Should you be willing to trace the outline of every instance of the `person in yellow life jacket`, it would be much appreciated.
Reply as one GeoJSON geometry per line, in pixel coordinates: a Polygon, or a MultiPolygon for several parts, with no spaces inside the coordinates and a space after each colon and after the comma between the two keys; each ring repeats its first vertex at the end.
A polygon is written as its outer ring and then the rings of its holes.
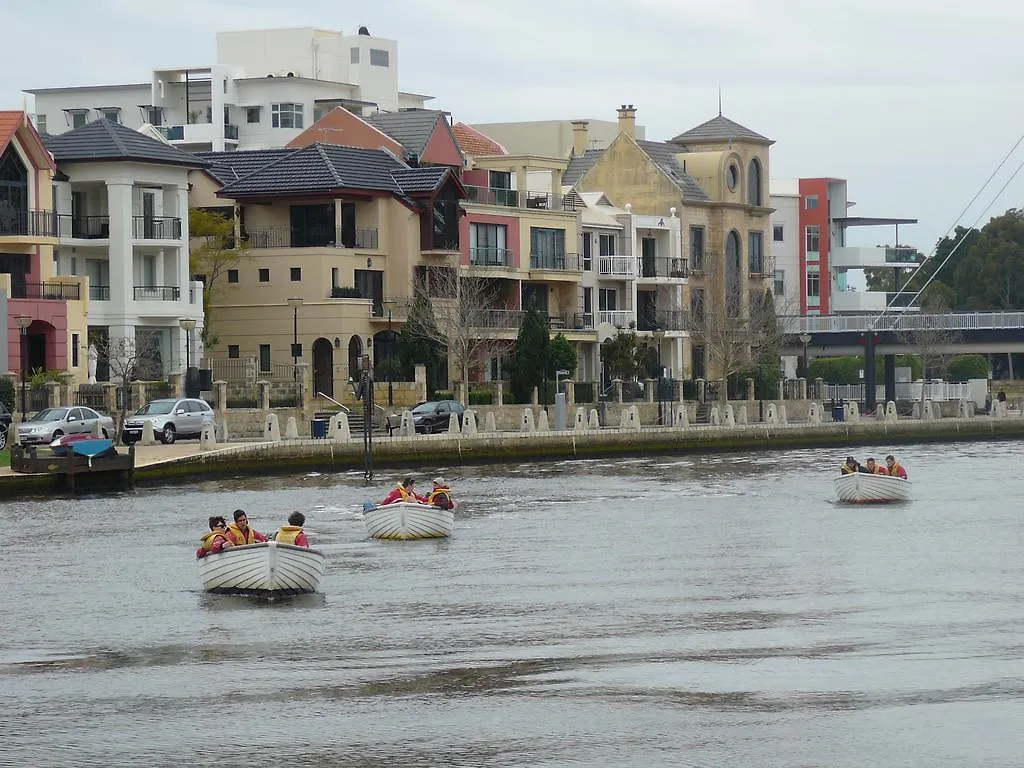
{"type": "Polygon", "coordinates": [[[281,527],[273,539],[279,543],[290,544],[303,547],[309,547],[308,539],[302,528],[305,521],[305,517],[303,513],[295,511],[288,518],[288,524],[281,527]]]}
{"type": "Polygon", "coordinates": [[[876,463],[876,461],[873,457],[869,457],[866,463],[865,472],[872,474],[887,475],[889,474],[886,468],[876,463]]]}
{"type": "Polygon", "coordinates": [[[196,552],[196,557],[200,559],[210,554],[216,554],[221,552],[226,548],[234,546],[227,532],[227,525],[225,519],[220,516],[214,516],[209,518],[210,531],[202,537],[200,546],[196,552]]]}
{"type": "Polygon", "coordinates": [[[249,526],[247,516],[243,509],[236,509],[233,514],[234,522],[228,526],[227,531],[229,537],[235,545],[245,545],[260,542],[264,542],[267,540],[264,535],[249,526]]]}
{"type": "Polygon", "coordinates": [[[452,498],[450,489],[442,477],[438,477],[433,480],[433,488],[427,498],[427,504],[445,509],[455,509],[455,504],[452,498]]]}
{"type": "Polygon", "coordinates": [[[890,454],[886,456],[886,464],[888,468],[888,473],[890,476],[897,477],[904,479],[908,479],[906,469],[895,460],[894,456],[890,454]]]}
{"type": "Polygon", "coordinates": [[[841,467],[841,474],[843,475],[857,473],[860,469],[860,464],[851,456],[847,456],[845,463],[841,467]]]}
{"type": "Polygon", "coordinates": [[[427,503],[427,499],[415,493],[414,487],[415,481],[411,476],[406,478],[387,494],[387,496],[382,500],[381,505],[389,504],[397,502],[418,503],[427,503]]]}

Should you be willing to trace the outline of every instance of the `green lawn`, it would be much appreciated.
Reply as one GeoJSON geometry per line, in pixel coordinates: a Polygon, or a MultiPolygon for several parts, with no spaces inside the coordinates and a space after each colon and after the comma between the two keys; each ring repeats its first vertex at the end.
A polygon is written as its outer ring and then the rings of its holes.
{"type": "Polygon", "coordinates": [[[8,467],[10,464],[10,452],[9,448],[0,451],[0,467],[8,467]]]}

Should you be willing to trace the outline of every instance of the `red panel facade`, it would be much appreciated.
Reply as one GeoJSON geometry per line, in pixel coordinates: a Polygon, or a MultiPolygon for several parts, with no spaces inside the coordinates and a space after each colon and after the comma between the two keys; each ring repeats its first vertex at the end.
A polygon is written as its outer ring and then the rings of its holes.
{"type": "Polygon", "coordinates": [[[799,259],[801,279],[800,299],[801,303],[801,314],[807,315],[808,310],[816,310],[824,315],[829,313],[831,280],[829,270],[830,233],[829,200],[828,195],[829,179],[819,178],[800,178],[799,183],[800,204],[799,215],[799,259]],[[816,262],[807,262],[807,226],[819,226],[819,269],[820,301],[817,306],[808,304],[807,289],[807,266],[816,262]],[[808,208],[808,200],[817,197],[817,207],[808,208]]]}

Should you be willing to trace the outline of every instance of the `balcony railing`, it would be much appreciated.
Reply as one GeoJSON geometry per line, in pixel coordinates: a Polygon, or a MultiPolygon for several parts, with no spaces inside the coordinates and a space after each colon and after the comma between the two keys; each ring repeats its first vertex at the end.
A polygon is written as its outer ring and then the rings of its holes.
{"type": "Polygon", "coordinates": [[[61,214],[58,218],[58,233],[61,238],[92,239],[105,239],[110,237],[110,215],[100,215],[88,216],[61,214]]]}
{"type": "Polygon", "coordinates": [[[636,316],[632,310],[604,310],[599,312],[599,321],[603,324],[610,324],[619,329],[627,329],[631,324],[635,324],[636,316]]]}
{"type": "Polygon", "coordinates": [[[611,255],[611,256],[599,256],[599,274],[605,275],[631,277],[635,275],[635,259],[629,256],[611,255]]]}
{"type": "Polygon", "coordinates": [[[329,247],[373,249],[378,248],[378,230],[374,228],[366,228],[351,230],[314,228],[297,231],[287,227],[269,227],[267,228],[247,228],[245,235],[250,247],[262,249],[271,248],[290,248],[329,247]]]}
{"type": "Polygon", "coordinates": [[[637,320],[637,330],[644,331],[682,331],[688,327],[688,313],[683,310],[655,310],[653,311],[639,312],[637,320]]]}
{"type": "Polygon", "coordinates": [[[565,211],[576,211],[576,197],[550,193],[529,191],[523,192],[509,189],[468,185],[465,187],[467,194],[467,202],[484,205],[490,205],[502,207],[565,211]]]}
{"type": "Polygon", "coordinates": [[[180,288],[176,286],[134,286],[134,299],[140,301],[163,301],[167,302],[178,301],[180,298],[180,288]]]}
{"type": "Polygon", "coordinates": [[[887,247],[885,250],[885,260],[887,264],[916,264],[924,261],[924,255],[919,252],[916,248],[906,247],[887,247]]]}
{"type": "Polygon", "coordinates": [[[572,271],[577,272],[581,271],[580,260],[577,253],[531,253],[530,262],[530,268],[535,269],[557,271],[572,271]]]}
{"type": "Polygon", "coordinates": [[[110,301],[110,285],[89,285],[89,299],[92,301],[110,301]]]}
{"type": "Polygon", "coordinates": [[[525,312],[521,310],[493,309],[488,310],[484,309],[474,313],[471,321],[473,326],[498,329],[519,329],[525,312]]]}
{"type": "Polygon", "coordinates": [[[7,236],[20,236],[57,237],[57,217],[53,211],[41,210],[13,210],[0,208],[0,237],[7,236]]]}
{"type": "Polygon", "coordinates": [[[176,125],[172,126],[168,125],[166,126],[156,126],[157,131],[161,133],[163,137],[169,141],[176,141],[184,140],[184,125],[176,125]]]}
{"type": "Polygon", "coordinates": [[[675,257],[655,257],[648,256],[639,258],[640,278],[685,278],[689,276],[689,269],[686,259],[675,257]]]}
{"type": "Polygon", "coordinates": [[[20,284],[12,281],[12,299],[31,299],[64,301],[68,300],[79,301],[81,295],[80,284],[76,283],[42,282],[32,282],[20,284]]]}
{"type": "Polygon", "coordinates": [[[575,313],[573,327],[576,330],[593,330],[595,327],[595,317],[593,312],[582,312],[580,313],[575,313]]]}
{"type": "Polygon", "coordinates": [[[151,239],[174,240],[182,239],[181,219],[174,217],[157,217],[133,216],[133,238],[147,240],[151,239]]]}
{"type": "Polygon", "coordinates": [[[507,267],[511,266],[513,252],[509,249],[493,247],[476,247],[470,249],[470,263],[475,266],[490,267],[507,267]]]}

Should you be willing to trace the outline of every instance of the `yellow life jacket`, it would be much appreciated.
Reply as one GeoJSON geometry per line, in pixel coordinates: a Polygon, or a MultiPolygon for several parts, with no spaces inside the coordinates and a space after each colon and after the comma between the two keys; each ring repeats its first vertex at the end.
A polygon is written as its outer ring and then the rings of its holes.
{"type": "Polygon", "coordinates": [[[400,492],[402,501],[405,502],[417,503],[418,499],[416,497],[415,493],[409,491],[400,483],[396,486],[400,492]]]}
{"type": "Polygon", "coordinates": [[[275,538],[276,542],[294,545],[299,534],[303,532],[302,526],[284,525],[280,529],[275,538]]]}
{"type": "Polygon", "coordinates": [[[440,486],[433,489],[427,499],[427,504],[449,509],[455,506],[450,495],[450,488],[446,486],[440,486]]]}
{"type": "Polygon", "coordinates": [[[229,538],[237,545],[255,544],[254,530],[250,525],[244,534],[236,523],[232,523],[228,527],[229,538]]]}
{"type": "Polygon", "coordinates": [[[207,553],[212,552],[212,548],[215,542],[217,537],[221,537],[230,541],[226,535],[220,532],[211,530],[202,536],[201,543],[202,549],[207,553]]]}
{"type": "Polygon", "coordinates": [[[846,474],[852,474],[858,471],[853,467],[845,463],[841,465],[841,474],[845,475],[846,474]]]}

